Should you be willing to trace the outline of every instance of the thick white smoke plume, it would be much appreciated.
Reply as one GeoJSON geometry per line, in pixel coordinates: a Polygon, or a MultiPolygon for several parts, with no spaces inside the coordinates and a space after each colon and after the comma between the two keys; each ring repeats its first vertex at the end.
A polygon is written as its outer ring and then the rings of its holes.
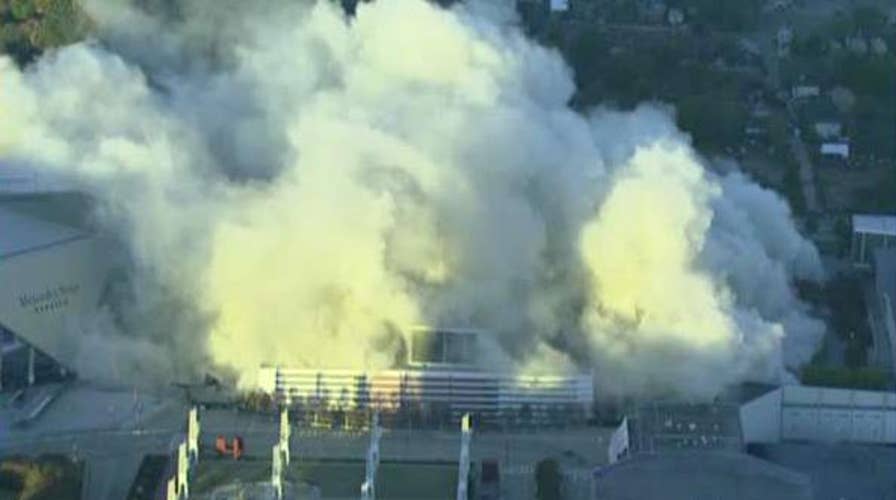
{"type": "Polygon", "coordinates": [[[597,109],[583,117],[566,106],[574,90],[569,69],[556,53],[533,44],[504,22],[512,15],[479,2],[446,11],[420,0],[383,0],[360,5],[355,18],[347,18],[334,4],[284,1],[240,2],[205,1],[186,2],[180,12],[154,16],[104,1],[94,13],[102,42],[87,42],[51,53],[22,71],[0,58],[0,159],[72,177],[102,201],[98,221],[121,236],[131,250],[134,298],[121,321],[95,320],[81,359],[98,373],[114,362],[140,363],[116,374],[181,376],[210,365],[250,378],[259,365],[386,367],[402,352],[404,327],[420,323],[494,330],[500,347],[481,353],[483,366],[519,370],[595,369],[602,390],[614,393],[712,395],[727,384],[746,379],[780,379],[784,374],[783,345],[794,367],[810,357],[823,328],[793,295],[793,279],[820,277],[817,251],[795,231],[785,202],[738,174],[710,174],[665,110],[650,105],[625,113],[597,109]]]}

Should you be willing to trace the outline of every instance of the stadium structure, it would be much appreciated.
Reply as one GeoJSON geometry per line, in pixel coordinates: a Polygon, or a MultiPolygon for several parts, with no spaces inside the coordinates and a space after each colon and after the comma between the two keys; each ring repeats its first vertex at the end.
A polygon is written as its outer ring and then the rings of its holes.
{"type": "MultiPolygon", "coordinates": [[[[0,176],[0,228],[4,228],[0,244],[0,284],[0,382],[8,389],[71,376],[84,321],[97,311],[115,274],[116,248],[90,229],[90,200],[82,194],[23,175],[4,174],[0,176]]],[[[567,422],[585,419],[590,414],[594,397],[591,375],[525,375],[481,371],[476,357],[489,333],[471,329],[414,327],[406,332],[410,344],[405,362],[395,369],[372,372],[345,369],[315,370],[281,367],[264,367],[260,370],[258,388],[270,395],[304,407],[382,412],[388,425],[390,415],[401,413],[456,424],[463,413],[474,412],[478,425],[567,422]]]]}
{"type": "Polygon", "coordinates": [[[50,186],[30,176],[13,175],[4,167],[0,174],[0,295],[0,383],[6,389],[19,388],[44,381],[54,381],[71,375],[71,359],[76,351],[76,335],[82,320],[95,313],[108,278],[112,260],[107,253],[109,247],[87,227],[90,202],[85,196],[58,186],[50,186]]]}
{"type": "Polygon", "coordinates": [[[472,413],[480,426],[561,425],[584,421],[591,413],[594,400],[593,380],[591,374],[544,374],[538,375],[492,372],[477,369],[476,353],[480,351],[479,344],[487,338],[489,332],[468,329],[415,327],[410,330],[411,347],[406,362],[400,368],[378,371],[331,369],[307,369],[273,366],[260,367],[257,387],[279,401],[308,408],[344,411],[372,410],[384,415],[412,414],[422,423],[457,423],[463,414],[472,413]]]}

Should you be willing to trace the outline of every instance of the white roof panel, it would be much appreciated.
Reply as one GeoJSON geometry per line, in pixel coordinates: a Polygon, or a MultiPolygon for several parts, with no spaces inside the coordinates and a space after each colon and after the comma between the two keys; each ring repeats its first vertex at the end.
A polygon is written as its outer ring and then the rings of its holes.
{"type": "Polygon", "coordinates": [[[0,259],[8,258],[20,254],[83,238],[88,236],[77,229],[66,226],[56,224],[15,212],[6,208],[0,207],[0,259]]]}
{"type": "Polygon", "coordinates": [[[785,386],[782,391],[782,405],[786,407],[794,405],[833,406],[844,406],[858,409],[869,408],[896,410],[896,393],[881,391],[871,391],[831,388],[799,386],[785,386]]]}
{"type": "Polygon", "coordinates": [[[896,236],[896,216],[888,215],[852,215],[853,232],[859,233],[876,234],[881,235],[896,236]]]}
{"type": "Polygon", "coordinates": [[[820,148],[821,154],[826,155],[831,155],[840,156],[844,158],[848,158],[850,153],[849,144],[845,143],[823,143],[820,148]]]}

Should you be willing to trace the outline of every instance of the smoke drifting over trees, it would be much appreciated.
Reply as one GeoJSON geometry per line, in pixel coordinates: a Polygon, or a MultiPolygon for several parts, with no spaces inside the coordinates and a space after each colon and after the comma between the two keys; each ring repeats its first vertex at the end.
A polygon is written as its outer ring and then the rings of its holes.
{"type": "Polygon", "coordinates": [[[478,327],[495,331],[498,345],[480,354],[485,368],[528,371],[595,370],[601,391],[626,394],[672,393],[710,397],[726,384],[746,379],[776,380],[811,356],[824,328],[793,295],[792,280],[820,278],[817,251],[794,229],[786,202],[737,173],[721,176],[707,171],[668,111],[649,104],[627,114],[604,109],[578,115],[566,105],[574,91],[570,70],[556,53],[533,44],[506,21],[510,14],[478,3],[446,10],[419,0],[384,0],[360,4],[353,19],[329,3],[207,1],[192,1],[175,15],[152,14],[107,2],[92,12],[102,42],[87,42],[49,53],[23,71],[2,58],[0,159],[71,178],[100,200],[99,224],[128,243],[135,296],[121,323],[92,317],[82,349],[83,371],[106,374],[111,363],[130,364],[134,377],[181,377],[206,367],[230,370],[247,384],[261,362],[314,367],[387,367],[403,348],[402,328],[414,324],[478,327]]]}

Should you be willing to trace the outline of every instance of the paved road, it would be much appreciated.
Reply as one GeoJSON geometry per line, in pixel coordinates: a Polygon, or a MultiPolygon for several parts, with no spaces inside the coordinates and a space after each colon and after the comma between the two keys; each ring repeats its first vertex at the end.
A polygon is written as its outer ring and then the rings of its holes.
{"type": "Polygon", "coordinates": [[[172,394],[161,397],[136,396],[130,391],[99,389],[78,384],[68,389],[41,414],[32,425],[25,428],[9,427],[10,412],[0,412],[0,456],[18,455],[35,456],[48,453],[70,455],[84,460],[85,468],[83,498],[91,500],[124,499],[145,453],[168,453],[174,436],[179,435],[187,406],[172,394]],[[139,408],[135,401],[141,401],[139,408]]]}
{"type": "MultiPolygon", "coordinates": [[[[534,471],[537,462],[548,456],[560,457],[564,470],[568,472],[567,483],[569,500],[589,499],[590,473],[594,466],[605,464],[607,444],[613,428],[591,428],[564,431],[549,430],[527,433],[523,432],[505,433],[497,432],[475,433],[471,445],[471,456],[474,461],[489,459],[498,460],[501,466],[505,498],[534,498],[534,471]]],[[[202,447],[207,450],[213,449],[215,436],[219,434],[231,435],[236,433],[245,437],[247,454],[266,458],[277,438],[277,424],[273,416],[251,415],[227,411],[207,411],[202,416],[202,447]]],[[[383,459],[412,460],[458,460],[460,432],[387,430],[381,440],[381,455],[383,459]]],[[[295,429],[291,443],[292,455],[313,458],[363,458],[368,442],[367,433],[344,433],[306,429],[295,429]]]]}
{"type": "MultiPolygon", "coordinates": [[[[794,132],[791,136],[791,146],[793,154],[799,165],[799,175],[802,188],[807,211],[810,213],[820,213],[820,206],[818,200],[815,181],[814,168],[809,155],[800,134],[794,132]]],[[[792,104],[788,103],[788,112],[793,122],[796,123],[796,114],[793,108],[792,104]]]]}
{"type": "MultiPolygon", "coordinates": [[[[119,500],[126,495],[144,454],[171,452],[183,434],[186,406],[181,400],[173,398],[157,401],[149,412],[136,412],[123,409],[130,395],[123,392],[115,402],[107,392],[102,395],[107,407],[119,406],[116,412],[103,411],[102,417],[94,421],[76,413],[89,407],[82,400],[84,394],[66,394],[56,406],[51,406],[31,428],[0,434],[0,455],[57,453],[77,456],[86,460],[84,498],[92,500],[119,500]],[[57,428],[68,420],[79,424],[57,428]]],[[[497,459],[502,467],[506,498],[534,498],[534,465],[547,456],[559,457],[569,473],[569,500],[587,499],[591,468],[606,462],[606,447],[612,428],[506,433],[475,433],[471,448],[473,460],[497,459]]],[[[248,455],[267,458],[276,439],[278,423],[275,417],[221,410],[209,410],[201,413],[202,438],[201,443],[204,452],[213,453],[214,439],[218,434],[244,436],[248,455]]],[[[459,432],[386,430],[381,443],[381,454],[384,459],[413,460],[456,460],[459,452],[459,432]]],[[[292,443],[293,455],[314,458],[363,458],[368,441],[367,434],[300,429],[294,429],[292,443]]]]}
{"type": "Polygon", "coordinates": [[[896,357],[896,346],[891,345],[891,341],[887,332],[883,312],[873,282],[867,283],[863,288],[867,312],[867,318],[871,332],[873,345],[869,348],[868,364],[887,371],[893,375],[894,369],[894,357],[896,357]]]}

